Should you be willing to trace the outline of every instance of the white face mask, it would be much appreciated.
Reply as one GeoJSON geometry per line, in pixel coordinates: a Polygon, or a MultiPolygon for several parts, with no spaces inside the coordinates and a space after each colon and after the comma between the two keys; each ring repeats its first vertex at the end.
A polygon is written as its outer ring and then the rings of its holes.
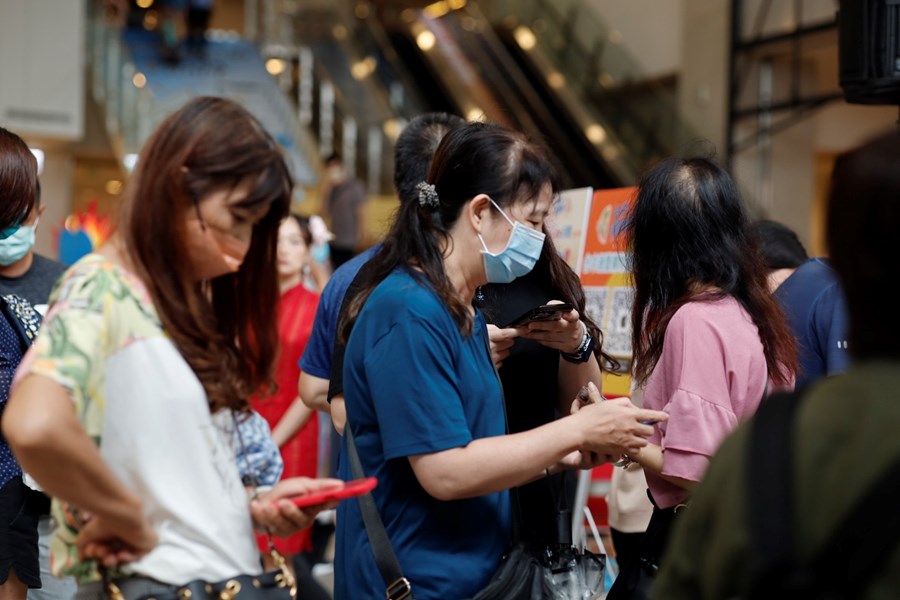
{"type": "Polygon", "coordinates": [[[484,249],[482,253],[486,277],[489,283],[508,283],[529,273],[534,267],[541,254],[545,235],[518,222],[513,222],[493,200],[489,199],[505,219],[513,226],[513,230],[505,248],[500,253],[490,253],[480,233],[478,237],[484,249]]]}

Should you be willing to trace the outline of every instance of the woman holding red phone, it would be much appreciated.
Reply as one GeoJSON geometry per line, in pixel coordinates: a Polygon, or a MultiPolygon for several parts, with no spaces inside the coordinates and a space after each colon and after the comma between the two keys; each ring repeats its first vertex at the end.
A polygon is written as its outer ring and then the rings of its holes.
{"type": "Polygon", "coordinates": [[[147,141],[128,186],[120,228],[106,245],[73,265],[56,287],[41,332],[23,361],[2,422],[3,433],[24,467],[54,499],[53,513],[58,524],[51,563],[55,572],[75,576],[79,582],[78,599],[103,598],[113,589],[100,581],[103,571],[129,600],[146,595],[172,595],[190,581],[218,582],[243,575],[256,578],[262,573],[253,527],[287,536],[308,525],[322,504],[301,511],[288,498],[334,485],[334,480],[286,479],[256,497],[254,477],[244,485],[237,469],[242,436],[232,436],[252,393],[270,382],[279,341],[271,311],[278,297],[275,257],[278,226],[288,210],[292,183],[282,154],[274,140],[246,110],[225,98],[199,97],[165,119],[147,141]]]}
{"type": "MultiPolygon", "coordinates": [[[[315,477],[318,469],[319,422],[314,412],[301,401],[298,395],[299,361],[310,335],[320,296],[306,287],[303,279],[311,261],[309,246],[313,240],[307,219],[291,214],[282,221],[278,229],[277,266],[280,295],[276,310],[280,351],[275,373],[277,388],[273,393],[260,393],[251,398],[251,406],[265,418],[271,428],[273,439],[279,448],[284,464],[283,477],[315,477]]],[[[280,552],[290,555],[312,551],[311,530],[305,529],[289,537],[276,539],[275,544],[280,552]]],[[[260,536],[261,549],[265,550],[268,544],[264,536],[260,536]]]]}
{"type": "MultiPolygon", "coordinates": [[[[473,304],[477,288],[489,282],[507,283],[530,272],[544,248],[542,220],[554,198],[558,180],[545,151],[516,132],[494,125],[472,123],[452,130],[439,144],[427,180],[419,186],[419,201],[403,204],[381,251],[375,258],[364,290],[353,301],[341,335],[349,335],[344,366],[344,391],[348,420],[365,474],[379,479],[372,495],[402,568],[418,600],[468,598],[484,587],[510,545],[511,509],[508,489],[564,469],[591,466],[600,457],[642,447],[653,428],[639,422],[665,419],[663,412],[639,410],[626,400],[602,402],[597,388],[590,386],[594,403],[563,419],[526,432],[507,436],[501,388],[493,367],[484,316],[473,304]]],[[[335,591],[336,600],[382,599],[386,591],[370,547],[357,502],[344,502],[338,507],[335,591]]],[[[349,480],[350,466],[342,460],[339,475],[349,480]]]]}

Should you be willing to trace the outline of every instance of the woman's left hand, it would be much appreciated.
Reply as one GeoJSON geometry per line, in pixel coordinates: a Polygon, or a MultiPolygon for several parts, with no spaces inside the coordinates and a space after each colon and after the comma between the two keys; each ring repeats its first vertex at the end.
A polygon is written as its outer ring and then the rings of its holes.
{"type": "Polygon", "coordinates": [[[330,502],[302,508],[297,507],[291,500],[292,497],[298,496],[342,485],[339,479],[314,479],[302,477],[295,477],[280,481],[271,489],[259,495],[249,506],[255,527],[277,537],[288,537],[311,525],[319,512],[336,507],[338,502],[330,502]]]}
{"type": "MultiPolygon", "coordinates": [[[[566,353],[573,353],[579,348],[584,332],[584,328],[580,321],[580,316],[577,310],[573,309],[567,313],[563,313],[560,318],[550,321],[534,321],[518,329],[521,337],[536,341],[550,348],[566,353]]],[[[547,304],[560,304],[559,300],[552,300],[547,304]]]]}

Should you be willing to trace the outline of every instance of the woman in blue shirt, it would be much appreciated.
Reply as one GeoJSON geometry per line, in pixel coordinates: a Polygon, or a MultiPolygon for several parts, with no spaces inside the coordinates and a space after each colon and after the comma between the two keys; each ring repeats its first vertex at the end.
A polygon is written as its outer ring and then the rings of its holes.
{"type": "MultiPolygon", "coordinates": [[[[567,468],[587,467],[645,444],[653,428],[639,422],[664,420],[664,413],[640,410],[625,400],[602,402],[596,387],[591,385],[593,403],[565,418],[527,432],[507,436],[501,388],[493,368],[484,318],[472,303],[477,288],[487,283],[507,283],[531,271],[543,247],[542,225],[557,192],[557,178],[545,150],[518,133],[498,126],[473,123],[449,132],[436,151],[427,180],[419,185],[419,202],[403,203],[382,251],[375,258],[367,285],[352,304],[341,334],[349,337],[344,366],[344,387],[348,421],[366,474],[380,480],[373,497],[401,566],[418,600],[450,600],[470,597],[486,585],[510,542],[510,510],[508,489],[567,468]]],[[[374,560],[357,502],[343,502],[338,511],[335,600],[384,598],[384,586],[374,560]]],[[[344,479],[352,478],[345,460],[339,470],[344,479]]]]}

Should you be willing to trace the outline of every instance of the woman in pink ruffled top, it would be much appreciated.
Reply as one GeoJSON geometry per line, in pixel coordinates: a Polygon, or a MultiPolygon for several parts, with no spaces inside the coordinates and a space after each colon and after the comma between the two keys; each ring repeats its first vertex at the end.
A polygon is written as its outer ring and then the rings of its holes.
{"type": "MultiPolygon", "coordinates": [[[[792,387],[797,363],[795,343],[779,306],[766,288],[766,271],[748,231],[748,219],[734,183],[727,172],[709,159],[669,159],[651,170],[642,181],[625,231],[632,257],[635,292],[633,319],[634,374],[637,384],[645,386],[643,407],[668,412],[668,422],[658,424],[649,444],[629,458],[643,465],[655,509],[640,551],[645,564],[659,562],[675,514],[687,502],[691,487],[702,479],[711,456],[738,423],[752,415],[769,389],[792,387]]],[[[633,597],[633,591],[623,593],[623,588],[635,584],[636,573],[623,572],[608,598],[633,597]]]]}

